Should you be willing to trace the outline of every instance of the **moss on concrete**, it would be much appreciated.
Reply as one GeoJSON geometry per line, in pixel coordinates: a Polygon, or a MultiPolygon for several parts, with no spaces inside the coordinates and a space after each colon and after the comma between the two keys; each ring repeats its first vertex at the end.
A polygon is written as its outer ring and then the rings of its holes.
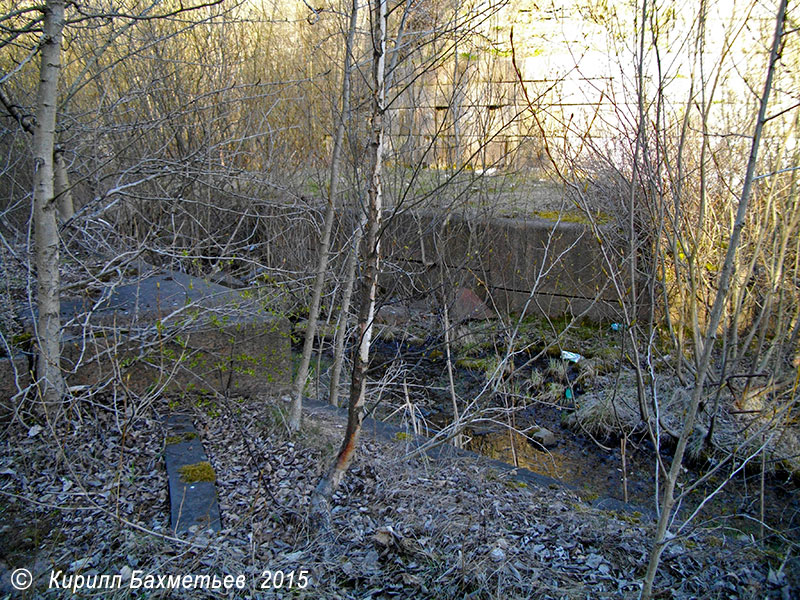
{"type": "Polygon", "coordinates": [[[577,223],[590,225],[593,222],[599,225],[608,224],[611,220],[610,216],[603,213],[599,213],[589,218],[585,213],[581,212],[544,211],[533,211],[534,216],[553,221],[559,221],[565,223],[577,223]]]}
{"type": "Polygon", "coordinates": [[[198,433],[191,431],[176,435],[172,435],[165,438],[165,444],[168,445],[176,444],[190,441],[198,437],[198,433]]]}
{"type": "Polygon", "coordinates": [[[203,461],[197,463],[183,466],[178,469],[181,476],[181,480],[185,483],[194,483],[203,481],[212,482],[216,481],[215,471],[208,461],[203,461]]]}

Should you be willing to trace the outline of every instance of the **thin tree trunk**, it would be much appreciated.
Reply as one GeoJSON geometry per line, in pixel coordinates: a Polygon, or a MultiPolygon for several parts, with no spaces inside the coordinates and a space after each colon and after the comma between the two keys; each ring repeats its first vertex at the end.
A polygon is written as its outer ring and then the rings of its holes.
{"type": "Polygon", "coordinates": [[[41,53],[40,77],[37,100],[36,117],[33,134],[35,261],[37,272],[37,300],[38,314],[36,335],[38,346],[37,375],[39,390],[45,402],[54,404],[60,401],[64,387],[60,364],[60,312],[59,239],[56,214],[57,208],[54,191],[54,152],[61,42],[64,21],[65,5],[63,0],[48,0],[44,10],[44,32],[41,53]]]}
{"type": "Polygon", "coordinates": [[[366,234],[364,242],[365,266],[361,289],[361,304],[359,314],[359,326],[360,338],[358,350],[355,356],[351,381],[347,428],[343,442],[337,457],[329,471],[318,484],[312,502],[312,513],[314,519],[326,518],[328,500],[341,482],[354,456],[363,421],[366,390],[366,372],[368,366],[380,262],[380,243],[379,234],[381,226],[382,200],[382,175],[385,98],[385,67],[387,0],[376,0],[373,12],[373,103],[372,132],[370,146],[371,177],[368,195],[366,234]]]}
{"type": "Polygon", "coordinates": [[[334,361],[329,386],[329,400],[332,405],[338,406],[338,391],[344,357],[344,346],[349,325],[349,313],[355,279],[356,266],[361,240],[366,223],[363,218],[355,230],[352,246],[347,258],[345,269],[345,279],[339,316],[334,343],[334,361]]]}
{"type": "MultiPolygon", "coordinates": [[[[443,320],[443,328],[445,347],[445,354],[449,388],[453,410],[453,428],[459,427],[459,417],[458,402],[455,387],[453,368],[452,364],[451,323],[449,315],[449,304],[448,293],[452,286],[446,285],[445,274],[447,267],[444,257],[443,246],[441,238],[448,226],[450,215],[448,214],[434,238],[434,247],[437,257],[440,279],[443,320]]],[[[463,436],[459,433],[455,433],[452,440],[454,447],[463,448],[463,436]]],[[[420,229],[420,241],[424,250],[423,238],[420,229]]]]}
{"type": "MultiPolygon", "coordinates": [[[[54,166],[54,193],[57,199],[59,217],[62,222],[66,222],[74,216],[74,204],[65,163],[63,159],[63,152],[59,149],[55,149],[53,162],[54,166]]],[[[27,133],[34,135],[36,119],[23,113],[0,85],[0,103],[27,133]]]]}
{"type": "Polygon", "coordinates": [[[686,446],[693,430],[699,404],[703,397],[703,390],[717,336],[717,330],[729,295],[736,254],[744,225],[754,178],[763,127],[767,120],[766,113],[776,64],[782,39],[787,0],[781,0],[776,18],[776,25],[765,84],[761,100],[744,181],[735,221],[719,280],[718,288],[703,340],[702,353],[698,365],[696,380],[682,430],[665,484],[661,512],[641,594],[642,600],[648,600],[652,597],[653,584],[662,553],[667,545],[666,536],[672,510],[676,500],[674,492],[679,475],[686,446]]]}
{"type": "MultiPolygon", "coordinates": [[[[452,362],[451,347],[450,324],[447,296],[443,293],[443,324],[445,343],[446,359],[449,389],[453,408],[453,423],[454,427],[459,427],[459,413],[457,396],[455,386],[452,362]]],[[[453,445],[457,448],[463,448],[463,439],[461,433],[455,433],[452,440],[453,445]]]]}
{"type": "Polygon", "coordinates": [[[345,58],[342,85],[342,105],[340,118],[337,128],[332,153],[329,188],[322,235],[320,243],[312,301],[308,318],[301,361],[295,380],[288,427],[292,431],[297,431],[300,426],[302,411],[302,397],[306,382],[316,331],[330,250],[330,241],[335,213],[335,199],[338,193],[338,189],[341,154],[346,124],[349,120],[352,54],[357,22],[358,1],[354,0],[352,5],[349,25],[345,48],[345,58]]]}

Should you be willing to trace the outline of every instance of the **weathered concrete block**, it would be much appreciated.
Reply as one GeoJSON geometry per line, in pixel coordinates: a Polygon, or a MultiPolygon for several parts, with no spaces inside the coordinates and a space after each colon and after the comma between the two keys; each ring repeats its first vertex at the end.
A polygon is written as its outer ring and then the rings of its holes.
{"type": "MultiPolygon", "coordinates": [[[[385,288],[395,285],[407,291],[441,290],[442,282],[449,289],[460,287],[485,289],[492,297],[493,305],[507,312],[519,312],[532,289],[536,292],[530,307],[531,312],[551,317],[583,313],[591,319],[619,318],[618,299],[610,278],[601,247],[588,224],[535,217],[525,218],[489,218],[455,214],[445,221],[443,215],[424,213],[413,214],[401,213],[393,217],[384,237],[387,262],[408,270],[405,274],[385,275],[381,281],[385,288]],[[439,271],[442,257],[447,270],[445,274],[439,271]]],[[[622,275],[622,289],[629,288],[622,275]]]]}
{"type": "Polygon", "coordinates": [[[62,355],[62,365],[69,374],[69,384],[94,384],[116,380],[135,393],[164,389],[172,391],[211,391],[247,395],[288,385],[291,377],[290,330],[288,321],[266,314],[255,290],[235,290],[181,273],[167,271],[114,289],[100,302],[87,303],[85,299],[68,299],[62,303],[62,318],[71,325],[66,327],[62,355]]]}
{"type": "Polygon", "coordinates": [[[134,327],[140,324],[152,325],[157,322],[180,322],[195,318],[201,309],[228,310],[228,314],[257,310],[255,299],[246,293],[179,272],[168,271],[146,277],[136,282],[115,287],[108,296],[97,301],[87,298],[64,298],[61,302],[61,313],[62,323],[74,323],[72,330],[81,325],[87,315],[92,324],[112,325],[116,327],[134,327]]]}
{"type": "Polygon", "coordinates": [[[29,356],[21,353],[10,357],[4,357],[0,358],[0,398],[6,400],[14,396],[21,390],[31,385],[32,381],[30,370],[31,366],[29,356]]]}
{"type": "Polygon", "coordinates": [[[193,326],[163,326],[159,329],[122,332],[116,338],[94,337],[87,344],[87,338],[73,338],[65,342],[62,357],[63,367],[70,373],[69,384],[98,384],[117,377],[129,390],[140,393],[155,389],[174,391],[216,391],[222,393],[249,395],[286,386],[291,379],[290,334],[288,320],[263,318],[258,320],[223,323],[209,320],[193,326]]]}
{"type": "MultiPolygon", "coordinates": [[[[587,225],[576,223],[561,223],[544,219],[496,219],[491,226],[494,243],[489,259],[492,286],[517,291],[529,291],[535,287],[537,292],[584,298],[593,298],[601,288],[607,287],[608,278],[605,273],[601,250],[587,225]]],[[[607,298],[611,290],[606,288],[601,297],[607,298]]]]}
{"type": "Polygon", "coordinates": [[[416,263],[427,266],[438,264],[442,259],[451,269],[478,269],[487,244],[485,233],[485,223],[460,215],[452,215],[447,219],[445,213],[417,212],[408,212],[397,213],[388,219],[383,237],[383,252],[389,261],[416,263]]]}

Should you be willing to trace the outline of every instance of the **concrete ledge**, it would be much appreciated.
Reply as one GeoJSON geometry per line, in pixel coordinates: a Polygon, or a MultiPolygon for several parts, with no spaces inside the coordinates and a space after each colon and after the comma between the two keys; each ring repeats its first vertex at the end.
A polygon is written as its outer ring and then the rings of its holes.
{"type": "MultiPolygon", "coordinates": [[[[490,458],[472,451],[457,448],[449,444],[443,443],[425,451],[425,455],[433,459],[466,458],[482,461],[485,466],[492,467],[503,473],[507,473],[511,479],[540,487],[561,488],[575,491],[575,487],[559,480],[523,468],[514,466],[499,460],[490,458]]],[[[430,441],[427,437],[410,433],[404,428],[368,417],[364,417],[362,431],[375,437],[400,444],[408,444],[414,448],[418,448],[430,441]],[[397,439],[397,434],[402,434],[403,442],[397,439]]],[[[347,422],[347,408],[337,407],[312,398],[303,398],[303,409],[313,413],[328,413],[347,422]]]]}
{"type": "Polygon", "coordinates": [[[173,271],[166,271],[144,277],[133,283],[117,286],[109,290],[106,297],[98,300],[80,297],[61,298],[61,313],[62,323],[67,324],[71,321],[79,326],[83,316],[87,315],[91,323],[119,327],[134,327],[140,324],[152,324],[158,322],[175,322],[192,318],[198,309],[216,309],[220,311],[258,311],[257,301],[252,295],[182,273],[173,271]]]}
{"type": "Polygon", "coordinates": [[[185,482],[182,477],[181,468],[190,465],[194,465],[208,461],[198,434],[189,415],[176,414],[169,417],[167,421],[167,434],[165,450],[165,460],[169,483],[171,530],[177,534],[188,533],[191,527],[196,527],[200,530],[208,529],[215,531],[221,530],[221,520],[214,481],[185,482]]]}
{"type": "MultiPolygon", "coordinates": [[[[580,491],[576,487],[560,480],[480,454],[469,450],[459,449],[449,444],[441,444],[426,451],[425,455],[435,460],[441,459],[464,458],[479,460],[487,467],[493,468],[506,475],[512,480],[534,486],[553,489],[567,489],[579,495],[580,491]]],[[[367,417],[363,420],[363,431],[383,440],[410,445],[414,448],[419,448],[429,441],[427,437],[410,433],[401,427],[367,417]],[[399,441],[396,437],[398,433],[402,433],[403,441],[399,441]]],[[[601,510],[610,510],[637,515],[645,521],[654,520],[655,516],[651,510],[612,498],[598,498],[588,504],[601,510]]],[[[303,409],[312,413],[329,413],[347,422],[347,409],[334,406],[312,398],[303,398],[303,409]]]]}

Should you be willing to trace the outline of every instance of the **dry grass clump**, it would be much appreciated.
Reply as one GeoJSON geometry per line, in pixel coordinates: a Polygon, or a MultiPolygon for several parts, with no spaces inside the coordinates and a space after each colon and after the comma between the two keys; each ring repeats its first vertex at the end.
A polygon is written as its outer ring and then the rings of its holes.
{"type": "Polygon", "coordinates": [[[561,382],[567,381],[567,365],[561,358],[551,358],[548,360],[547,373],[555,380],[561,382]]]}
{"type": "Polygon", "coordinates": [[[614,372],[619,368],[620,360],[620,349],[613,344],[609,344],[596,348],[591,356],[591,359],[595,365],[598,374],[602,374],[614,372]]]}
{"type": "MultiPolygon", "coordinates": [[[[723,392],[712,428],[713,405],[708,403],[700,410],[686,449],[686,459],[696,463],[729,459],[732,453],[737,460],[751,463],[750,468],[761,468],[761,458],[756,456],[761,446],[765,447],[766,457],[764,468],[769,472],[783,471],[797,477],[800,473],[800,433],[795,425],[777,417],[780,413],[776,409],[757,411],[728,411],[734,400],[723,392]]],[[[606,439],[643,427],[637,393],[635,375],[632,371],[624,370],[618,374],[597,377],[594,390],[578,397],[576,401],[576,410],[565,419],[566,424],[576,431],[588,433],[600,439],[606,439]]],[[[675,377],[658,376],[655,386],[646,385],[646,405],[651,417],[655,415],[654,404],[658,403],[659,425],[665,440],[675,441],[683,425],[683,416],[690,399],[691,390],[682,387],[675,377]]]]}
{"type": "Polygon", "coordinates": [[[543,391],[539,396],[539,400],[547,403],[559,405],[563,404],[565,396],[565,387],[563,384],[556,382],[549,382],[545,387],[543,391]]]}
{"type": "Polygon", "coordinates": [[[579,373],[578,376],[577,381],[581,382],[588,386],[594,386],[595,381],[602,371],[602,365],[595,359],[585,359],[580,361],[577,365],[579,373]]]}
{"type": "Polygon", "coordinates": [[[780,468],[793,475],[796,480],[800,480],[800,433],[795,428],[787,427],[782,433],[779,438],[774,444],[774,448],[773,452],[776,458],[774,462],[776,468],[780,468]]]}
{"type": "Polygon", "coordinates": [[[633,393],[613,393],[613,389],[602,389],[581,396],[577,405],[577,410],[567,418],[567,424],[574,429],[581,429],[597,437],[606,438],[617,434],[623,430],[635,427],[639,422],[639,415],[634,388],[633,393]]]}
{"type": "MultiPolygon", "coordinates": [[[[626,369],[619,372],[603,376],[597,375],[589,392],[577,398],[575,412],[567,418],[567,424],[577,430],[582,430],[602,438],[612,437],[638,428],[643,425],[640,411],[635,372],[626,369]]],[[[680,431],[682,417],[688,398],[686,392],[675,378],[659,377],[655,386],[647,385],[645,391],[647,408],[652,414],[655,401],[659,407],[658,411],[660,424],[671,432],[680,431]]],[[[584,373],[588,376],[595,369],[590,365],[584,373]]]]}
{"type": "Polygon", "coordinates": [[[544,377],[542,373],[538,369],[534,368],[531,372],[529,380],[530,389],[536,391],[542,388],[544,381],[544,377]]]}

